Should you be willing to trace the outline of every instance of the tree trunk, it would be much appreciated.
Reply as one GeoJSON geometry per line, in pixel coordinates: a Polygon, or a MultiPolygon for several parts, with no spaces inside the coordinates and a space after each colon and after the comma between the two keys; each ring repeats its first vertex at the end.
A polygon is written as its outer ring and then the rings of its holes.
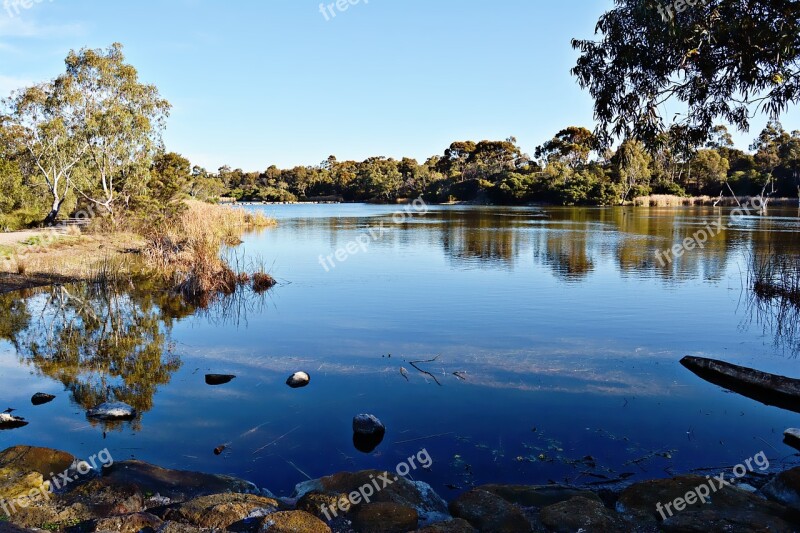
{"type": "Polygon", "coordinates": [[[46,217],[42,223],[46,226],[53,226],[56,221],[62,204],[64,200],[54,199],[51,210],[46,217]]]}

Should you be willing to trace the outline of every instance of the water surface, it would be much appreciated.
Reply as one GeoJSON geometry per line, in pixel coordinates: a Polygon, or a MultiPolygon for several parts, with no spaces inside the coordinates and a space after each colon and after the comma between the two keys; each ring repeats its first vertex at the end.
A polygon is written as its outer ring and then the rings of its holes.
{"type": "Polygon", "coordinates": [[[797,425],[796,415],[729,393],[692,375],[677,362],[686,354],[711,357],[786,375],[800,376],[792,331],[778,330],[774,315],[754,305],[745,285],[752,254],[800,252],[798,210],[771,209],[769,216],[729,219],[730,210],[697,209],[430,207],[428,213],[393,217],[398,207],[358,205],[291,205],[257,207],[280,220],[278,228],[249,235],[235,253],[243,266],[265,265],[281,283],[263,298],[247,292],[202,311],[145,285],[114,297],[85,286],[56,288],[0,299],[0,400],[31,422],[26,428],[0,433],[0,448],[18,444],[46,445],[86,457],[107,446],[116,460],[134,457],[167,467],[237,475],[285,496],[299,482],[344,470],[389,468],[425,447],[434,465],[411,476],[431,483],[446,499],[459,490],[480,483],[590,483],[625,477],[635,481],[699,468],[735,465],[764,449],[775,468],[792,461],[792,450],[781,443],[783,429],[797,425]],[[112,393],[143,411],[136,423],[105,427],[87,422],[85,409],[112,393]],[[364,411],[378,415],[388,428],[385,441],[371,454],[353,448],[351,418],[364,411]],[[663,266],[654,256],[720,218],[729,228],[697,249],[663,266]],[[312,374],[311,386],[293,391],[283,382],[298,369],[312,374]],[[204,385],[205,373],[236,374],[238,379],[219,388],[204,385]],[[34,409],[29,398],[35,391],[57,394],[55,402],[34,409]],[[334,265],[325,259],[354,242],[365,245],[334,265]],[[212,450],[225,443],[226,452],[216,457],[212,450]]]}

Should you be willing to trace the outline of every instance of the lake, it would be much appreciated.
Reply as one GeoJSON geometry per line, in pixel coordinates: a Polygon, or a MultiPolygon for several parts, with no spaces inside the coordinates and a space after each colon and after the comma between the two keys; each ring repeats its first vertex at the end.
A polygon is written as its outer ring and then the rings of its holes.
{"type": "Polygon", "coordinates": [[[0,402],[31,422],[24,428],[0,432],[0,448],[21,444],[52,447],[85,457],[107,447],[116,461],[135,457],[164,467],[236,475],[281,495],[290,495],[295,483],[345,470],[389,469],[425,448],[434,462],[429,469],[412,471],[411,477],[428,482],[446,499],[473,485],[493,482],[533,484],[555,482],[583,484],[662,477],[703,467],[726,468],[765,450],[774,470],[794,463],[793,450],[782,444],[782,430],[798,425],[797,415],[744,398],[699,379],[678,363],[685,354],[709,357],[794,377],[800,376],[793,326],[753,300],[747,288],[747,272],[754,253],[800,253],[800,220],[796,209],[771,209],[768,216],[730,218],[729,208],[535,208],[432,206],[423,212],[411,207],[346,205],[251,206],[279,219],[279,227],[246,235],[243,244],[228,254],[247,271],[264,266],[280,283],[263,297],[246,292],[199,310],[149,286],[132,287],[128,294],[109,295],[81,285],[0,296],[0,402]],[[110,392],[143,412],[136,422],[106,426],[86,421],[85,410],[110,392]],[[353,415],[372,412],[388,427],[384,441],[370,454],[355,449],[351,427],[353,415]],[[679,258],[661,265],[655,256],[718,219],[727,229],[679,258]],[[291,390],[284,381],[300,369],[312,375],[309,387],[291,390]],[[214,388],[204,383],[205,373],[236,374],[234,381],[214,388]],[[29,398],[38,391],[57,395],[52,403],[33,408],[29,398]]]}

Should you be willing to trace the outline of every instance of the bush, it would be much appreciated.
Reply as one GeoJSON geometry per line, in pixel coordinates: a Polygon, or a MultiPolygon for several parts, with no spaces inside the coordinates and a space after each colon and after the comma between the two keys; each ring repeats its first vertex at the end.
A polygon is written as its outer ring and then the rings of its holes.
{"type": "MultiPolygon", "coordinates": [[[[652,184],[652,194],[659,195],[686,196],[686,191],[678,184],[674,182],[662,181],[652,184]]],[[[632,196],[646,196],[650,193],[646,194],[637,194],[632,196]]]]}

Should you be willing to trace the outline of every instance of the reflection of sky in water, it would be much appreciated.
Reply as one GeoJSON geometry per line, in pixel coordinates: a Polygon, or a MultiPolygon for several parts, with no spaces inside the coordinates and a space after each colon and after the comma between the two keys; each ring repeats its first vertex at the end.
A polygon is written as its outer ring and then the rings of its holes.
{"type": "Polygon", "coordinates": [[[687,372],[677,363],[684,354],[709,356],[788,375],[800,375],[796,360],[774,346],[771,332],[748,322],[746,299],[741,290],[751,250],[798,253],[797,220],[789,210],[769,219],[748,218],[664,268],[653,257],[720,216],[714,209],[565,209],[434,207],[427,215],[393,224],[391,206],[271,206],[260,208],[280,219],[280,228],[249,235],[237,253],[266,264],[282,283],[262,301],[243,300],[178,322],[171,332],[183,365],[156,394],[153,409],[144,414],[141,429],[109,432],[105,440],[54,382],[36,377],[4,344],[0,364],[0,400],[18,408],[32,423],[22,430],[0,433],[0,447],[23,442],[90,454],[108,445],[117,459],[132,456],[166,466],[241,475],[275,491],[285,491],[301,480],[343,470],[390,467],[425,446],[434,458],[433,470],[418,475],[449,497],[448,485],[490,482],[594,481],[578,474],[587,467],[568,463],[591,454],[599,464],[596,473],[613,478],[626,471],[638,474],[634,479],[703,466],[735,464],[763,449],[776,460],[792,453],[780,443],[782,430],[797,423],[791,415],[724,392],[687,372]],[[389,426],[387,438],[374,455],[362,455],[353,448],[349,429],[353,414],[372,411],[389,426]],[[326,273],[318,261],[383,222],[384,236],[326,273]],[[283,382],[295,370],[307,370],[313,378],[309,388],[291,391],[283,382]],[[231,384],[214,388],[202,384],[206,372],[238,374],[231,384]],[[61,393],[54,403],[33,410],[28,402],[31,393],[61,393]],[[440,387],[409,364],[439,355],[435,362],[417,365],[437,376],[440,387]],[[225,455],[214,458],[212,449],[229,442],[225,455]],[[401,366],[409,371],[409,382],[400,373],[401,366]]]}

